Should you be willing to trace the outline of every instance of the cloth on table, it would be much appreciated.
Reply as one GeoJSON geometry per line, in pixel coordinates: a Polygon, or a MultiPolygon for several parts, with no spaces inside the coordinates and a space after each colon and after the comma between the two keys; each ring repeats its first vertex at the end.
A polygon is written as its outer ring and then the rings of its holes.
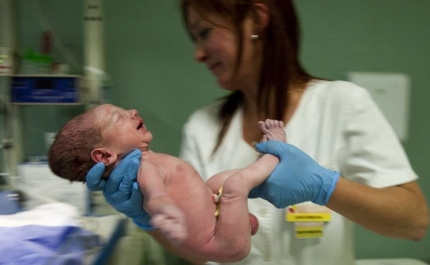
{"type": "Polygon", "coordinates": [[[74,206],[63,203],[52,203],[39,206],[31,210],[9,215],[0,215],[0,265],[15,265],[28,264],[37,265],[52,264],[59,265],[66,264],[69,265],[82,265],[85,255],[85,251],[98,245],[100,240],[97,235],[80,227],[78,210],[74,206]]]}

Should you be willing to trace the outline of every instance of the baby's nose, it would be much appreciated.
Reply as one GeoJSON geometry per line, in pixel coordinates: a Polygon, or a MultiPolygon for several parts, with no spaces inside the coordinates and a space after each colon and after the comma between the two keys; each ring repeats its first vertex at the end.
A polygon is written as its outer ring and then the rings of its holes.
{"type": "Polygon", "coordinates": [[[139,116],[138,115],[138,113],[136,109],[131,109],[130,111],[129,109],[130,115],[132,118],[139,116]]]}

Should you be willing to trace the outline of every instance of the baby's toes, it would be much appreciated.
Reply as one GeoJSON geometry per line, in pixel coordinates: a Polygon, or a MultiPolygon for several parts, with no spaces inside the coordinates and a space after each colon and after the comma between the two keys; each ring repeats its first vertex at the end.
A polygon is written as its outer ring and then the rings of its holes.
{"type": "Polygon", "coordinates": [[[280,124],[279,126],[279,121],[277,120],[268,119],[267,122],[266,126],[268,129],[279,128],[280,124]]]}
{"type": "Polygon", "coordinates": [[[267,130],[265,122],[261,121],[260,122],[259,120],[258,125],[260,129],[263,133],[267,130]]]}

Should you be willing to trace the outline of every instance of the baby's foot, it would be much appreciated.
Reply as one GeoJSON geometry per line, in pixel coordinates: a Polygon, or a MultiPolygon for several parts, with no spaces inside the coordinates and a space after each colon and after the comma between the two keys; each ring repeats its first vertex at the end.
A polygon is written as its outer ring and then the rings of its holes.
{"type": "Polygon", "coordinates": [[[286,134],[284,128],[284,124],[282,121],[266,119],[263,123],[263,121],[259,121],[258,124],[260,129],[264,134],[261,141],[264,142],[270,140],[276,140],[286,142],[286,134]]]}

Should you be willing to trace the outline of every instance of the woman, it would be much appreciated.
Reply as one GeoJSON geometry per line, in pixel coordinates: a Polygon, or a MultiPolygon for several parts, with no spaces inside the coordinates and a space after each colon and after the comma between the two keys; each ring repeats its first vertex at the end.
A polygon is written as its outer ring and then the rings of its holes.
{"type": "MultiPolygon", "coordinates": [[[[428,223],[427,203],[416,182],[417,177],[412,169],[399,141],[367,92],[362,88],[348,82],[323,80],[312,76],[304,70],[299,61],[299,35],[298,22],[292,1],[282,0],[243,1],[239,0],[182,0],[182,13],[189,33],[195,45],[195,59],[206,66],[212,73],[221,87],[232,92],[228,97],[194,113],[185,125],[181,157],[189,162],[205,178],[223,170],[243,167],[255,161],[260,154],[252,147],[262,136],[256,125],[259,120],[270,118],[284,121],[288,144],[270,141],[256,146],[261,153],[271,153],[280,157],[280,163],[266,182],[251,192],[250,196],[267,199],[249,200],[249,210],[255,213],[260,223],[259,233],[253,237],[251,254],[241,264],[354,264],[352,221],[384,236],[418,240],[424,236],[428,223]],[[309,201],[318,214],[328,211],[315,205],[326,205],[329,209],[330,221],[317,224],[324,233],[318,238],[297,238],[301,222],[285,222],[285,207],[309,201]],[[270,203],[280,208],[276,210],[270,203]],[[412,217],[409,212],[417,213],[412,217]]],[[[119,185],[124,178],[128,184],[134,169],[124,162],[123,169],[113,173],[117,181],[113,184],[100,182],[96,170],[87,176],[88,186],[94,190],[104,188],[105,199],[121,212],[131,211],[130,217],[139,225],[148,221],[148,217],[136,206],[132,212],[129,203],[140,195],[131,192],[131,184],[119,185]]],[[[301,208],[302,204],[289,210],[301,208]]]]}

